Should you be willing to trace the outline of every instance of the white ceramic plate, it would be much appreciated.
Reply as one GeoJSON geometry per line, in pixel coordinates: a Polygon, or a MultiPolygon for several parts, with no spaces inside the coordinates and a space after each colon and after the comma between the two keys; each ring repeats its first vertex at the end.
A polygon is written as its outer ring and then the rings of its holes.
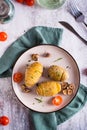
{"type": "MultiPolygon", "coordinates": [[[[40,45],[32,48],[27,51],[21,55],[19,59],[17,61],[13,69],[13,73],[12,76],[13,78],[14,73],[19,72],[25,73],[25,69],[27,64],[30,64],[35,61],[28,62],[31,60],[31,54],[39,54],[39,58],[38,61],[42,63],[44,67],[49,67],[51,65],[56,65],[61,66],[67,69],[69,74],[69,80],[68,78],[67,82],[72,83],[76,84],[75,85],[74,93],[70,96],[66,96],[62,94],[58,94],[56,95],[61,95],[63,99],[63,101],[61,105],[57,106],[52,105],[51,101],[52,97],[44,97],[38,96],[34,90],[36,89],[34,89],[29,93],[23,93],[20,86],[22,85],[24,81],[19,84],[14,82],[12,78],[12,81],[13,89],[15,93],[18,98],[24,105],[30,109],[35,110],[33,111],[44,112],[51,112],[59,110],[63,108],[69,104],[75,96],[78,90],[80,81],[80,76],[78,67],[76,62],[72,56],[65,50],[59,47],[51,45],[46,45],[40,45]],[[44,57],[43,54],[45,53],[50,53],[50,56],[48,57],[44,57]],[[43,101],[39,103],[35,98],[41,99],[43,101]],[[61,60],[56,60],[59,59],[61,60]]],[[[47,77],[41,77],[39,81],[45,81],[50,79],[47,77]]],[[[35,85],[34,87],[36,87],[35,85]]]]}

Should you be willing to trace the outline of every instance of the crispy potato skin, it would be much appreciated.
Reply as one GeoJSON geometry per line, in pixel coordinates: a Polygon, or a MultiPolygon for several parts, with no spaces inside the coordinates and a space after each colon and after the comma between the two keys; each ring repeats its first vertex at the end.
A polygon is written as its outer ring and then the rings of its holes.
{"type": "Polygon", "coordinates": [[[42,74],[43,70],[43,65],[42,64],[38,62],[35,62],[33,63],[26,68],[25,75],[25,85],[30,88],[36,84],[39,80],[42,74]]]}
{"type": "Polygon", "coordinates": [[[51,96],[55,95],[61,91],[61,87],[60,83],[59,83],[55,81],[46,81],[48,82],[44,82],[40,83],[36,89],[36,93],[39,95],[44,96],[51,96]]]}
{"type": "Polygon", "coordinates": [[[49,77],[53,80],[58,81],[64,81],[68,79],[69,77],[69,75],[67,71],[65,71],[67,70],[61,67],[56,65],[53,65],[49,67],[48,72],[49,77]]]}

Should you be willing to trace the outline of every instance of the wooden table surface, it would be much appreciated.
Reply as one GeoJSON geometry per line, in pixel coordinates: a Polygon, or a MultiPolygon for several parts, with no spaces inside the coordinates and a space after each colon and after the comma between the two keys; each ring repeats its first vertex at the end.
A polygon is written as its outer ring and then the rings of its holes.
{"type": "MultiPolygon", "coordinates": [[[[84,69],[87,69],[87,45],[86,45],[78,38],[72,33],[66,29],[61,25],[57,22],[60,20],[66,20],[76,26],[77,24],[75,20],[72,17],[66,10],[66,8],[67,0],[64,6],[62,8],[53,10],[49,10],[41,7],[36,4],[35,6],[31,7],[29,7],[25,5],[17,3],[15,0],[12,0],[13,3],[15,7],[15,14],[13,20],[6,24],[0,24],[0,31],[4,31],[7,32],[8,36],[8,38],[6,42],[0,42],[0,57],[8,47],[14,41],[19,37],[26,31],[32,27],[35,26],[44,26],[57,27],[59,28],[60,27],[64,29],[63,38],[60,46],[68,51],[75,59],[76,60],[79,67],[81,79],[81,83],[87,86],[87,75],[83,73],[84,69]]],[[[13,91],[11,82],[11,78],[0,78],[0,116],[4,115],[8,116],[10,120],[10,124],[6,126],[0,126],[0,130],[33,130],[33,127],[31,123],[31,119],[29,115],[29,109],[24,106],[19,101],[15,95],[13,91]]],[[[86,130],[87,122],[87,103],[82,110],[76,114],[70,119],[62,124],[58,126],[58,130],[86,130]]],[[[79,6],[83,5],[84,6],[83,11],[84,12],[87,7],[87,2],[86,0],[82,0],[82,5],[80,2],[79,6]]],[[[85,15],[87,16],[86,12],[85,15]]]]}

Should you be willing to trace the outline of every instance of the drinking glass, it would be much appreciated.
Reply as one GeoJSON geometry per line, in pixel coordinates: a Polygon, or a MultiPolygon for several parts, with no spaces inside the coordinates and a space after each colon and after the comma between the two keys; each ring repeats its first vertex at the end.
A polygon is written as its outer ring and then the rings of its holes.
{"type": "Polygon", "coordinates": [[[67,0],[37,0],[37,2],[40,6],[50,9],[60,8],[65,2],[67,0]]]}
{"type": "Polygon", "coordinates": [[[12,2],[8,0],[0,0],[0,22],[1,24],[9,22],[13,17],[14,15],[14,6],[12,2]]]}

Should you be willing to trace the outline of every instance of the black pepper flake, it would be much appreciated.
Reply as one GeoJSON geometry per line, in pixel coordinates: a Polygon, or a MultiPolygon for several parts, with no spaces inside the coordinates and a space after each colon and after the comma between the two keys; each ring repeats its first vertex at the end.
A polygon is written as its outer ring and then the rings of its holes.
{"type": "Polygon", "coordinates": [[[36,86],[39,86],[39,83],[37,83],[36,86]]]}
{"type": "Polygon", "coordinates": [[[71,69],[71,67],[70,66],[66,66],[66,69],[71,69]]]}
{"type": "Polygon", "coordinates": [[[31,62],[31,60],[28,60],[28,62],[31,62]]]}

